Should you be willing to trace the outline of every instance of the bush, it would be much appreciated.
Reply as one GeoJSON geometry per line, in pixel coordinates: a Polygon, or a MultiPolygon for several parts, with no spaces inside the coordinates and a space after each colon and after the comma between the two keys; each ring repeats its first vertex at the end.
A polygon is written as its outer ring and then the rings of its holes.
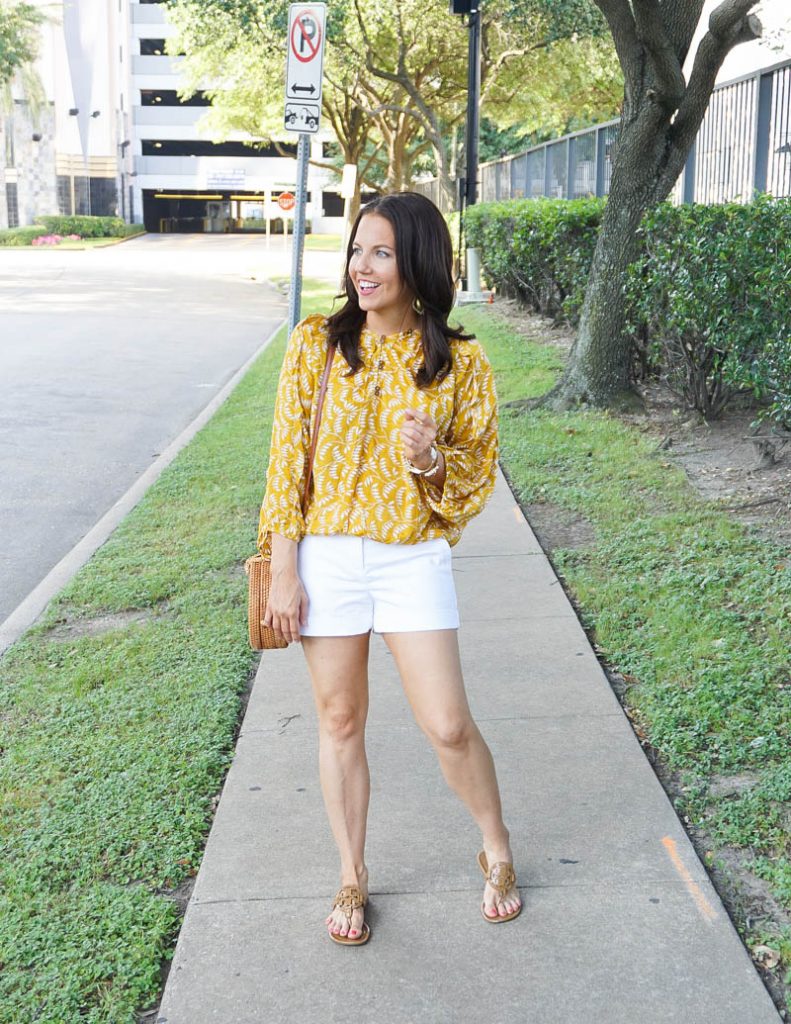
{"type": "Polygon", "coordinates": [[[32,226],[0,230],[0,245],[7,246],[29,246],[35,238],[42,236],[47,234],[47,229],[42,226],[32,226]]]}
{"type": "MultiPolygon", "coordinates": [[[[717,206],[662,204],[646,216],[640,228],[640,251],[627,279],[627,328],[632,340],[635,366],[659,376],[693,408],[712,419],[721,413],[733,393],[749,391],[762,402],[760,413],[785,426],[791,425],[791,305],[787,298],[791,276],[791,199],[758,198],[751,204],[725,204],[717,206]]],[[[481,204],[468,209],[465,216],[468,244],[478,247],[488,281],[513,294],[536,311],[574,325],[578,322],[603,209],[603,200],[586,199],[570,201],[540,199],[481,204]]]]}
{"type": "Polygon", "coordinates": [[[633,335],[648,339],[648,359],[668,385],[708,419],[719,415],[735,390],[748,389],[761,398],[771,398],[773,385],[781,385],[783,377],[782,340],[791,338],[791,310],[787,299],[791,266],[791,202],[761,197],[751,204],[695,205],[672,206],[664,203],[645,218],[641,227],[641,255],[630,269],[627,291],[633,335]]]}
{"type": "Polygon", "coordinates": [[[101,237],[124,237],[142,232],[144,228],[140,225],[129,225],[122,219],[118,217],[78,216],[41,216],[36,219],[38,224],[42,224],[46,230],[45,233],[65,235],[77,234],[84,238],[101,237]]]}
{"type": "Polygon", "coordinates": [[[791,431],[791,332],[786,328],[786,334],[769,340],[761,353],[750,366],[741,365],[734,370],[737,381],[741,384],[751,386],[757,397],[766,403],[759,412],[759,418],[769,420],[787,431],[791,431]]]}
{"type": "Polygon", "coordinates": [[[585,199],[569,201],[546,199],[524,199],[513,201],[475,205],[467,210],[465,217],[468,245],[480,248],[485,276],[500,288],[515,295],[537,312],[574,324],[578,322],[604,204],[602,199],[585,199]]]}

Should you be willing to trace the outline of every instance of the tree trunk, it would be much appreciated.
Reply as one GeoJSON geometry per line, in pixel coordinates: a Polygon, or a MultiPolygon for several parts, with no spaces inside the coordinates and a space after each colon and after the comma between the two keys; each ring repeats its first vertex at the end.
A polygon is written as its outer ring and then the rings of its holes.
{"type": "Polygon", "coordinates": [[[626,271],[638,252],[637,229],[648,207],[666,199],[678,178],[705,113],[718,72],[727,53],[738,44],[760,36],[761,24],[749,11],[758,0],[725,0],[710,14],[709,29],[699,44],[687,85],[682,69],[704,0],[666,0],[661,7],[655,0],[628,3],[624,0],[595,0],[608,22],[624,72],[625,86],[624,109],[614,160],[610,192],[594,254],[577,338],[561,380],[543,401],[554,408],[565,409],[581,403],[602,406],[616,405],[629,395],[632,400],[630,343],[624,332],[626,271]]]}
{"type": "Polygon", "coordinates": [[[548,397],[553,408],[565,409],[581,403],[604,407],[629,398],[631,389],[631,372],[630,342],[624,331],[624,293],[628,267],[636,258],[638,247],[637,229],[648,207],[666,196],[657,195],[664,166],[665,140],[662,131],[646,130],[645,120],[653,120],[651,111],[645,111],[634,123],[623,126],[613,171],[611,191],[605,208],[592,263],[576,340],[571,352],[567,368],[560,382],[548,397]]]}
{"type": "Polygon", "coordinates": [[[553,408],[565,409],[582,402],[598,406],[609,404],[630,388],[630,364],[629,341],[624,337],[622,291],[627,267],[634,257],[636,248],[636,230],[643,213],[642,207],[632,206],[618,210],[613,207],[607,207],[599,236],[576,339],[566,372],[552,397],[553,408]]]}
{"type": "Polygon", "coordinates": [[[439,142],[432,141],[432,147],[434,151],[437,168],[437,172],[439,187],[440,209],[445,213],[452,211],[455,205],[455,189],[450,170],[450,158],[445,140],[440,137],[439,142]]]}

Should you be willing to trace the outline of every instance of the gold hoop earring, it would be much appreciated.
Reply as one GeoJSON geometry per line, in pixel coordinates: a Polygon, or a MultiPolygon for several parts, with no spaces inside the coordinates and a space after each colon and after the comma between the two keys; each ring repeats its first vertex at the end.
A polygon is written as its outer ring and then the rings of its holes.
{"type": "Polygon", "coordinates": [[[418,297],[414,297],[412,304],[412,307],[416,314],[421,315],[424,313],[424,307],[422,303],[418,297]]]}

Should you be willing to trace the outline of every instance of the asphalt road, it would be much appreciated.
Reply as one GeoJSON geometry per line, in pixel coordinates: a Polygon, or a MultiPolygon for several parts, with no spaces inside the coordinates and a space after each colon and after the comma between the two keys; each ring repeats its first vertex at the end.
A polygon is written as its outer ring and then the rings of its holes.
{"type": "MultiPolygon", "coordinates": [[[[145,236],[107,249],[89,251],[0,251],[0,619],[1,623],[202,409],[263,342],[287,313],[285,299],[266,279],[269,274],[288,276],[291,260],[280,239],[267,250],[263,239],[240,236],[145,236]]],[[[308,254],[307,271],[333,277],[336,260],[331,254],[308,254]]]]}

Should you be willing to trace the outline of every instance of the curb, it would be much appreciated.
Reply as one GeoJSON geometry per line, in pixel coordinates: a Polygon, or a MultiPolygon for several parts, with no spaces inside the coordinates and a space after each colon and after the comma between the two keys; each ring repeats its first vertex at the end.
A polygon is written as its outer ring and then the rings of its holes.
{"type": "Polygon", "coordinates": [[[39,617],[52,599],[74,576],[107,539],[123,519],[138,503],[167,467],[194,436],[212,417],[259,356],[263,353],[286,323],[284,317],[275,329],[193,420],[164,450],[130,487],[74,546],[0,625],[0,657],[39,617]]]}

